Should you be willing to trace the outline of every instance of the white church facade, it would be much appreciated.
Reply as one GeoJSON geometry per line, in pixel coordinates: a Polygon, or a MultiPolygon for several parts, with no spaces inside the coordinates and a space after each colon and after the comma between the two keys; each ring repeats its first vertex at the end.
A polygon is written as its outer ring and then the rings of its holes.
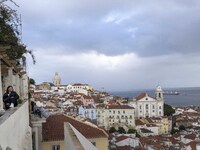
{"type": "Polygon", "coordinates": [[[132,105],[135,109],[135,118],[155,117],[159,117],[164,115],[164,100],[162,88],[159,85],[156,89],[155,94],[155,98],[154,98],[150,96],[146,93],[141,93],[140,95],[133,99],[132,103],[131,101],[131,107],[132,105]]]}

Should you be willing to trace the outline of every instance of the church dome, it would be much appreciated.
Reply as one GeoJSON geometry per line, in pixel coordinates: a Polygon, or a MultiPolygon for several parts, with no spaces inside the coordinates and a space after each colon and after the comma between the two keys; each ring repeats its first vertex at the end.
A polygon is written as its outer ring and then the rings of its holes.
{"type": "Polygon", "coordinates": [[[56,72],[54,77],[53,80],[61,80],[61,79],[57,72],[56,72]]]}
{"type": "Polygon", "coordinates": [[[57,72],[56,72],[54,77],[53,78],[53,83],[56,87],[57,86],[61,84],[61,79],[57,72]]]}

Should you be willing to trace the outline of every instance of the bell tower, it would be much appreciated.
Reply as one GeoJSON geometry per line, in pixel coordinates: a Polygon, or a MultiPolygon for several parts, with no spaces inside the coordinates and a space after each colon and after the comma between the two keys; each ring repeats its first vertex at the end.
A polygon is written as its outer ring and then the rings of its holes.
{"type": "Polygon", "coordinates": [[[163,101],[164,100],[163,93],[161,86],[157,86],[155,92],[155,96],[157,100],[163,101]]]}

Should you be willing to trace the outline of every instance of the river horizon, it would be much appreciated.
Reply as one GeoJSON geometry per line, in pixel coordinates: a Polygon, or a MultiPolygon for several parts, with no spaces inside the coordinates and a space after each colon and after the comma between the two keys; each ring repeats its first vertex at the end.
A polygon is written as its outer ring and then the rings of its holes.
{"type": "MultiPolygon", "coordinates": [[[[164,95],[164,99],[165,103],[175,107],[189,106],[193,105],[194,106],[200,106],[200,87],[188,87],[184,88],[185,87],[181,88],[163,88],[163,91],[166,92],[166,91],[171,92],[177,92],[180,94],[176,95],[164,95]]],[[[147,90],[142,90],[124,91],[117,91],[107,92],[110,94],[114,96],[118,96],[126,98],[134,98],[139,95],[139,94],[144,92],[148,93],[149,96],[154,97],[155,97],[155,89],[145,89],[147,90]]]]}

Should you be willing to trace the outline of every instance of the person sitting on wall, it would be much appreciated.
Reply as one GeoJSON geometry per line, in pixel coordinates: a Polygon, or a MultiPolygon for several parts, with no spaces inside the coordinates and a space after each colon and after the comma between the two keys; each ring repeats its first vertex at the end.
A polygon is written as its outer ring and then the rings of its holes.
{"type": "Polygon", "coordinates": [[[15,107],[18,105],[17,100],[19,99],[19,95],[14,91],[12,86],[10,84],[7,88],[6,92],[3,96],[3,100],[5,107],[6,110],[10,108],[15,107]]]}

